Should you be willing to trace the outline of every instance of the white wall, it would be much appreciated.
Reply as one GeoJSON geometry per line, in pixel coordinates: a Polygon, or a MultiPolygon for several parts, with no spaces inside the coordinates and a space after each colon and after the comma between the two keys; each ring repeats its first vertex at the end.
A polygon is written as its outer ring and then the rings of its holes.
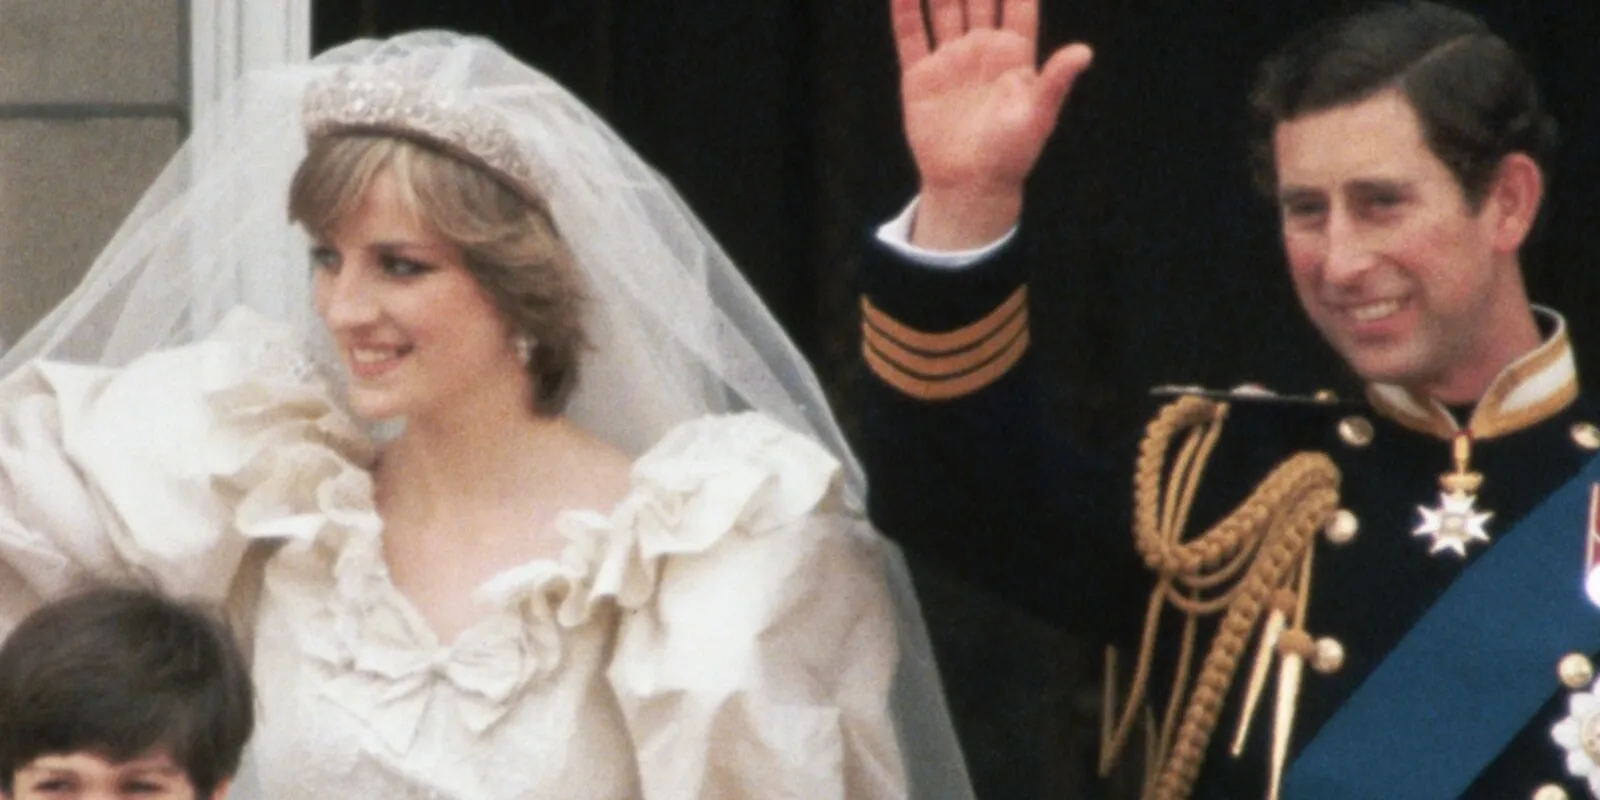
{"type": "Polygon", "coordinates": [[[309,52],[309,0],[0,0],[0,343],[14,340],[73,287],[136,201],[182,142],[192,109],[202,112],[223,86],[249,68],[305,59],[309,52]]]}
{"type": "Polygon", "coordinates": [[[182,141],[187,107],[187,57],[181,0],[0,0],[0,341],[12,341],[73,286],[124,215],[182,141]]]}

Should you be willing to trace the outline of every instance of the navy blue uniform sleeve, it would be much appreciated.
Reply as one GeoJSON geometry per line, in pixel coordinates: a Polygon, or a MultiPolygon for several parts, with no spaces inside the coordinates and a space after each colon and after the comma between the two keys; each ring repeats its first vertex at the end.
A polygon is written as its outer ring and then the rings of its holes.
{"type": "Polygon", "coordinates": [[[1043,415],[1036,358],[1029,338],[1027,294],[1021,243],[1014,242],[979,266],[943,271],[911,263],[874,241],[865,259],[861,275],[863,327],[862,350],[867,376],[862,393],[862,453],[869,480],[869,508],[877,525],[916,557],[936,563],[969,582],[1065,628],[1101,639],[1125,640],[1139,615],[1150,583],[1134,556],[1127,519],[1131,500],[1131,452],[1122,458],[1085,452],[1049,434],[1043,415]]]}

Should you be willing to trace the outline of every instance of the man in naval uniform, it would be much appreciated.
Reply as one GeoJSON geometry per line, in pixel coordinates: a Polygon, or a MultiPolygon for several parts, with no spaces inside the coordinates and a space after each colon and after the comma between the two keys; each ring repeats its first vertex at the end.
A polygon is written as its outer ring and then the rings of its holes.
{"type": "Polygon", "coordinates": [[[1133,729],[1155,730],[1146,796],[1224,798],[1546,798],[1600,796],[1600,711],[1589,657],[1600,651],[1600,613],[1589,598],[1597,406],[1579,386],[1564,322],[1556,312],[1529,304],[1518,256],[1538,213],[1552,128],[1525,65],[1476,17],[1423,1],[1381,7],[1324,23],[1296,38],[1263,66],[1252,104],[1260,120],[1259,173],[1278,206],[1290,277],[1308,318],[1367,385],[1366,402],[1176,392],[1139,452],[1103,458],[1044,438],[1029,343],[1022,186],[1090,54],[1084,45],[1065,46],[1036,67],[1036,0],[892,0],[908,140],[920,175],[920,194],[902,216],[883,226],[863,268],[864,444],[874,519],[908,548],[1066,627],[1117,645],[1135,680],[1123,683],[1102,759],[1107,768],[1128,750],[1133,729]]]}

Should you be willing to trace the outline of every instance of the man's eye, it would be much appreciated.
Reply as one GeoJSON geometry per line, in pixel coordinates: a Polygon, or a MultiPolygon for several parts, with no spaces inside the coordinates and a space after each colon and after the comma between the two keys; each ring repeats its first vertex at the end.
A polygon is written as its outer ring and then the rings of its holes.
{"type": "Polygon", "coordinates": [[[1385,213],[1405,205],[1410,196],[1407,192],[1397,188],[1383,187],[1372,187],[1366,190],[1355,193],[1352,198],[1352,203],[1359,212],[1371,214],[1385,213]]]}
{"type": "Polygon", "coordinates": [[[1323,204],[1315,202],[1298,202],[1290,201],[1282,204],[1283,214],[1287,217],[1297,219],[1313,218],[1322,214],[1324,210],[1323,204]]]}

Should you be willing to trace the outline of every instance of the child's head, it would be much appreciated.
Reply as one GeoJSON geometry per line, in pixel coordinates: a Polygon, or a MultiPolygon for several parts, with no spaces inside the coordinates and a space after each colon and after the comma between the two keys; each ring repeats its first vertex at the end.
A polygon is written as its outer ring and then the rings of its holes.
{"type": "Polygon", "coordinates": [[[26,618],[0,647],[0,790],[14,799],[88,797],[96,785],[110,784],[109,796],[220,798],[236,770],[253,726],[253,694],[247,666],[228,628],[214,615],[143,589],[100,589],[47,605],[26,618]]]}

